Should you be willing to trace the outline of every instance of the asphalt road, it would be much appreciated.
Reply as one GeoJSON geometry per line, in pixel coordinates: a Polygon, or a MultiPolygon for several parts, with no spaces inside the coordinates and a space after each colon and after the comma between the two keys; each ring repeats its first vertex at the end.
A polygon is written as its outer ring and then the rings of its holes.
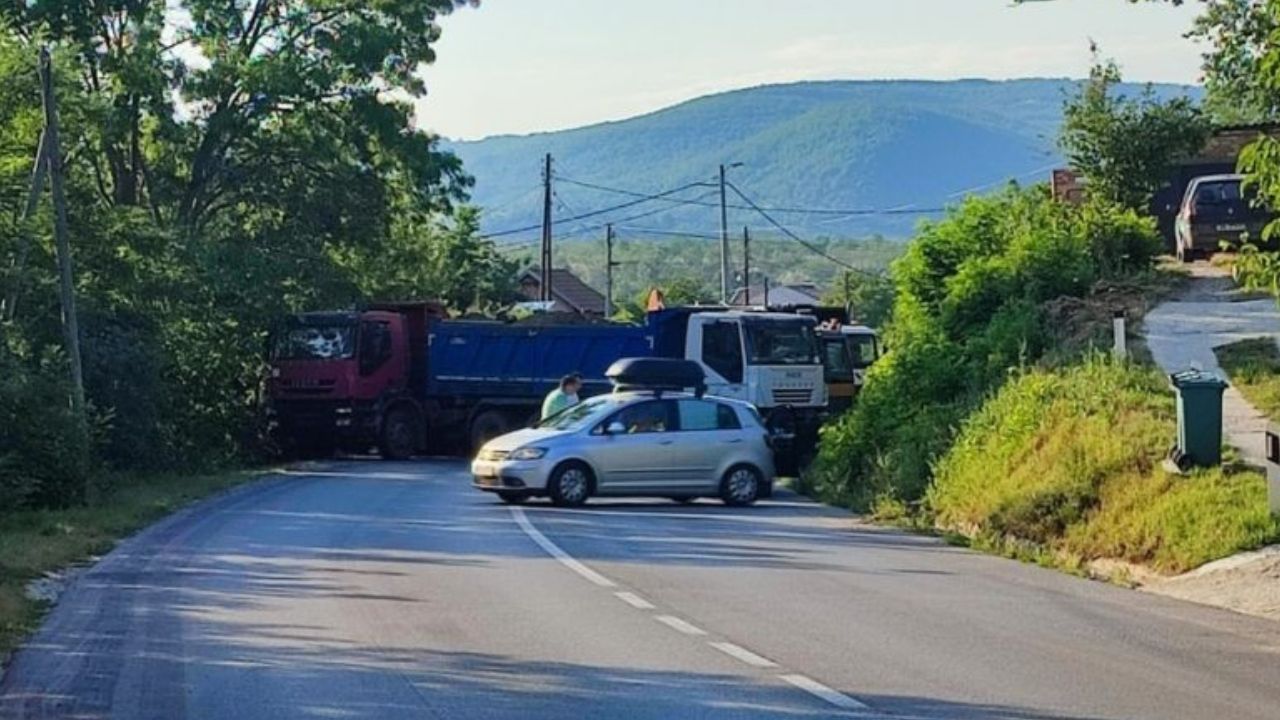
{"type": "Polygon", "coordinates": [[[599,503],[573,512],[535,503],[516,512],[469,488],[461,463],[340,463],[258,483],[179,514],[132,539],[77,579],[33,642],[18,654],[0,686],[0,718],[610,718],[1083,718],[1280,718],[1280,624],[1114,588],[904,535],[858,526],[845,515],[793,498],[736,511],[708,502],[685,507],[666,502],[599,503]]]}

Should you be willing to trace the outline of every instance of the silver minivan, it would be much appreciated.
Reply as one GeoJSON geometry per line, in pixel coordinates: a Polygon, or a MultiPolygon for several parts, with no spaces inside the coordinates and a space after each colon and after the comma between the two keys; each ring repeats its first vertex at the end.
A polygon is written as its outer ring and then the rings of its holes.
{"type": "Polygon", "coordinates": [[[772,494],[774,463],[768,432],[753,406],[737,401],[691,394],[629,391],[594,397],[533,427],[496,438],[481,448],[471,466],[475,488],[496,494],[507,503],[521,503],[532,497],[547,497],[560,506],[579,506],[592,497],[658,496],[683,501],[704,497],[718,497],[728,505],[743,506],[772,494]]]}

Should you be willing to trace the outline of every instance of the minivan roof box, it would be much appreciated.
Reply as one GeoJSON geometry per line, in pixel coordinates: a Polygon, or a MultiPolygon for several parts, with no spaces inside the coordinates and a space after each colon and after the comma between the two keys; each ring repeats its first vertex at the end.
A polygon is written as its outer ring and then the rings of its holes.
{"type": "Polygon", "coordinates": [[[665,391],[692,391],[699,397],[705,394],[706,388],[705,374],[700,364],[694,361],[678,359],[654,358],[625,358],[615,362],[606,372],[606,377],[614,384],[616,391],[651,391],[660,394],[665,391]]]}

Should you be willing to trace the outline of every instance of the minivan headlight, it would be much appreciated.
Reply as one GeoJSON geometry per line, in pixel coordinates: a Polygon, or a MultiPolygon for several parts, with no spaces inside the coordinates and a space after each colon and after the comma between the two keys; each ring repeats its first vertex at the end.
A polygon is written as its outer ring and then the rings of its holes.
{"type": "Polygon", "coordinates": [[[530,447],[517,449],[510,455],[510,459],[518,461],[531,460],[535,460],[543,458],[547,452],[546,448],[530,447]]]}

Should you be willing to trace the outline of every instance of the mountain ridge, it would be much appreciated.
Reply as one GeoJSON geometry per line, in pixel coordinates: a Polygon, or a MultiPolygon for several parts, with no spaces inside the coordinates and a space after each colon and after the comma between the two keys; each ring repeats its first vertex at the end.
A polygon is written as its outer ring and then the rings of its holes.
{"type": "MultiPolygon", "coordinates": [[[[557,177],[652,194],[691,182],[712,180],[720,163],[745,163],[731,172],[730,180],[760,204],[847,209],[935,208],[954,202],[966,188],[997,186],[1006,178],[1034,179],[1062,161],[1055,142],[1067,93],[1082,81],[1066,78],[978,80],[908,80],[808,81],[728,90],[670,105],[627,119],[607,121],[568,130],[499,135],[472,141],[445,141],[476,179],[472,202],[481,207],[485,233],[539,223],[542,155],[553,154],[557,177]]],[[[909,235],[917,219],[908,216],[868,215],[838,219],[792,214],[780,220],[809,235],[855,237],[879,234],[898,237],[909,235]]],[[[692,190],[665,202],[671,208],[645,219],[646,228],[703,233],[718,231],[718,210],[679,203],[695,199],[692,190]]],[[[627,202],[624,195],[556,183],[556,217],[565,218],[627,202]]],[[[661,208],[661,204],[647,204],[584,221],[557,225],[558,236],[591,235],[600,223],[661,208]]],[[[1152,84],[1156,96],[1201,95],[1198,87],[1152,84]]],[[[730,220],[733,228],[748,224],[768,233],[763,219],[739,212],[730,220]]],[[[536,231],[503,236],[503,241],[528,241],[536,231]]],[[[1125,84],[1123,94],[1143,92],[1147,84],[1125,84]]]]}

